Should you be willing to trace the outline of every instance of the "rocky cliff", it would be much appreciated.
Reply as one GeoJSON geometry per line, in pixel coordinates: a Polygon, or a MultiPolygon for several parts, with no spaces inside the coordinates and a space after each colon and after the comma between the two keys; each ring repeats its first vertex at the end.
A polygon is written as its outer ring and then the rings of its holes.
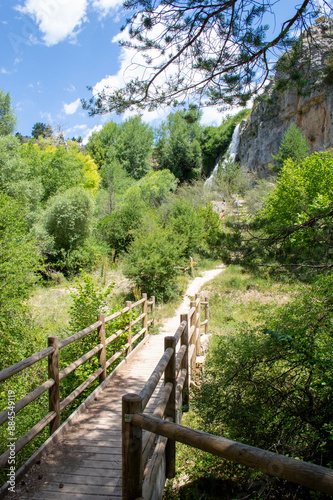
{"type": "Polygon", "coordinates": [[[326,150],[333,147],[333,22],[326,21],[316,26],[312,27],[295,46],[292,50],[282,56],[277,64],[274,80],[267,86],[264,93],[255,101],[253,109],[248,119],[241,124],[238,155],[237,159],[243,169],[255,172],[261,176],[265,176],[270,173],[269,164],[273,163],[271,155],[277,153],[284,133],[293,122],[300,127],[307,138],[311,147],[310,153],[315,151],[326,150]]]}

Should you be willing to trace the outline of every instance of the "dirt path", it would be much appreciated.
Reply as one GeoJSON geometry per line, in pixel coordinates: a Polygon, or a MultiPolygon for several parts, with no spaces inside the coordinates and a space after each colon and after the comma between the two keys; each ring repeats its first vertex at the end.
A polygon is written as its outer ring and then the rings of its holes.
{"type": "Polygon", "coordinates": [[[161,335],[170,334],[174,334],[176,329],[179,324],[179,319],[180,315],[188,310],[190,305],[190,297],[192,297],[197,293],[198,293],[204,284],[214,278],[219,274],[225,269],[225,265],[221,265],[217,267],[217,268],[203,272],[202,276],[194,278],[189,284],[184,296],[183,300],[179,307],[176,309],[175,314],[171,317],[164,320],[161,327],[160,332],[161,335]]]}

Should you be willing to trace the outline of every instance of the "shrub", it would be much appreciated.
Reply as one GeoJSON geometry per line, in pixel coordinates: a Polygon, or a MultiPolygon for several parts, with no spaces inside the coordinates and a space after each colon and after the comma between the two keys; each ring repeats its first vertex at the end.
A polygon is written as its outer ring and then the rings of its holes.
{"type": "Polygon", "coordinates": [[[75,248],[84,241],[89,234],[91,227],[91,220],[93,208],[93,203],[90,195],[84,188],[72,188],[55,196],[49,200],[44,219],[44,224],[48,234],[54,238],[54,245],[56,250],[63,250],[67,251],[75,248]]]}
{"type": "Polygon", "coordinates": [[[155,295],[158,300],[166,300],[176,296],[178,294],[177,279],[177,271],[174,266],[180,265],[181,257],[184,251],[184,246],[183,239],[171,229],[162,227],[161,222],[152,216],[146,218],[136,233],[133,241],[128,250],[128,254],[124,260],[124,272],[126,276],[133,280],[138,287],[149,295],[155,295]]]}

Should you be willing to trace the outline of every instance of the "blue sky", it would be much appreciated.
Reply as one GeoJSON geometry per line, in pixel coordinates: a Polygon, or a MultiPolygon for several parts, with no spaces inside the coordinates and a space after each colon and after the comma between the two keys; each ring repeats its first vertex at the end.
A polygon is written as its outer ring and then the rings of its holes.
{"type": "MultiPolygon", "coordinates": [[[[93,86],[108,79],[114,85],[121,83],[123,73],[130,60],[128,55],[118,45],[116,39],[126,15],[122,9],[122,0],[0,0],[0,28],[1,32],[0,63],[0,88],[6,92],[10,92],[14,109],[18,119],[17,130],[24,135],[31,135],[32,126],[37,122],[49,123],[55,130],[62,130],[67,138],[82,136],[87,137],[91,131],[99,129],[107,121],[111,119],[118,121],[123,119],[115,114],[90,118],[81,107],[79,99],[92,97],[86,86],[93,86]]],[[[287,12],[294,9],[294,2],[283,0],[278,5],[276,23],[277,28],[287,12]]],[[[221,124],[222,116],[215,108],[204,112],[204,123],[221,124]]],[[[165,116],[165,111],[151,113],[145,112],[142,118],[155,125],[165,116]]]]}

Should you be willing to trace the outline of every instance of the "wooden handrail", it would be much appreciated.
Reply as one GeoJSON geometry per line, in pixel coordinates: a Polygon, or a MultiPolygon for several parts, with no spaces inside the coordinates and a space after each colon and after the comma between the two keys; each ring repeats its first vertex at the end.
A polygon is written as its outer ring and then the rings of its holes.
{"type": "Polygon", "coordinates": [[[263,472],[329,495],[333,495],[333,470],[331,469],[281,455],[268,451],[233,441],[201,431],[182,426],[173,422],[169,422],[142,413],[133,415],[131,421],[132,425],[148,431],[182,443],[240,464],[254,468],[263,472]]]}
{"type": "Polygon", "coordinates": [[[25,359],[5,369],[0,372],[0,382],[2,382],[16,374],[31,366],[37,362],[47,357],[54,352],[54,347],[48,347],[40,351],[25,359]]]}
{"type": "Polygon", "coordinates": [[[59,342],[59,349],[61,349],[81,338],[82,338],[88,334],[95,330],[101,326],[101,321],[97,321],[97,322],[80,331],[76,333],[71,336],[64,339],[59,342]]]}
{"type": "MultiPolygon", "coordinates": [[[[196,296],[195,301],[191,302],[191,308],[189,312],[180,316],[180,323],[174,335],[165,337],[165,351],[139,395],[130,394],[123,397],[123,433],[122,437],[123,457],[123,500],[131,500],[142,497],[142,492],[145,499],[150,500],[163,455],[165,454],[167,467],[166,475],[170,478],[175,476],[175,440],[159,437],[149,464],[147,474],[142,484],[142,472],[155,440],[155,432],[147,432],[144,437],[133,429],[134,419],[133,415],[142,414],[147,405],[164,373],[164,388],[161,392],[153,416],[164,421],[176,422],[180,406],[183,410],[188,408],[188,398],[190,378],[190,365],[195,367],[196,363],[197,347],[200,340],[200,297],[196,296]],[[176,346],[180,340],[181,346],[176,353],[176,346]],[[142,412],[138,411],[141,406],[142,412]]],[[[208,321],[204,323],[206,329],[208,321]]]]}
{"type": "Polygon", "coordinates": [[[161,378],[170,359],[173,354],[173,349],[169,348],[165,350],[165,351],[159,362],[146,383],[143,389],[141,390],[140,395],[143,401],[143,408],[145,408],[158,383],[161,378]]]}
{"type": "MultiPolygon", "coordinates": [[[[48,341],[50,345],[46,348],[19,362],[5,369],[0,372],[0,382],[5,381],[14,375],[24,370],[39,361],[48,357],[48,379],[28,394],[15,403],[15,413],[17,413],[39,397],[48,390],[49,394],[49,413],[44,417],[20,439],[16,443],[16,452],[20,450],[33,439],[49,424],[51,434],[60,426],[60,413],[71,403],[95,380],[99,377],[100,384],[105,378],[108,368],[129,349],[129,346],[147,334],[149,326],[153,323],[154,317],[148,320],[148,305],[151,316],[153,316],[155,301],[155,296],[148,302],[146,294],[142,294],[142,299],[106,317],[99,315],[97,322],[74,334],[58,342],[58,337],[49,337],[48,341]],[[59,382],[95,355],[99,356],[100,367],[62,401],[60,401],[59,390],[59,382]],[[59,372],[59,351],[69,345],[98,329],[99,343],[59,372]],[[128,324],[105,339],[105,324],[109,323],[134,309],[141,306],[143,311],[132,319],[126,318],[128,324]],[[134,328],[131,335],[123,346],[107,360],[105,348],[121,335],[126,332],[131,332],[131,328],[142,321],[142,329],[134,328]]],[[[0,415],[0,426],[8,420],[8,411],[4,410],[0,415]]],[[[6,464],[8,457],[8,451],[0,457],[0,468],[6,464]]]]}

